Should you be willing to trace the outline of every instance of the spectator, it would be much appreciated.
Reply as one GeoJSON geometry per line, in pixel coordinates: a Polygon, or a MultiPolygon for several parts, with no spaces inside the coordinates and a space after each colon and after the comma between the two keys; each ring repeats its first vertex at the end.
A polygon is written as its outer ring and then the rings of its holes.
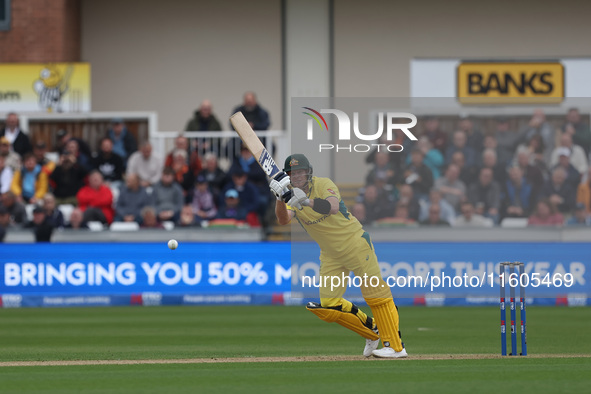
{"type": "Polygon", "coordinates": [[[393,135],[394,141],[388,139],[387,133],[383,133],[378,140],[378,146],[372,149],[366,157],[365,162],[370,165],[376,164],[376,153],[383,152],[387,154],[388,160],[390,167],[397,175],[402,168],[406,154],[400,154],[386,151],[383,147],[392,144],[399,144],[405,146],[412,146],[412,143],[408,141],[404,135],[400,136],[396,133],[393,135]]]}
{"type": "Polygon", "coordinates": [[[20,169],[22,165],[21,162],[21,156],[17,153],[11,150],[10,143],[8,138],[4,137],[0,137],[0,157],[3,157],[5,160],[5,165],[9,167],[14,171],[20,169]]]}
{"type": "Polygon", "coordinates": [[[532,159],[532,155],[528,149],[518,149],[517,156],[516,165],[519,166],[528,182],[532,187],[532,195],[538,196],[541,192],[544,186],[545,180],[544,174],[540,168],[535,166],[531,164],[532,159]]]}
{"type": "Polygon", "coordinates": [[[6,160],[4,156],[0,156],[0,195],[10,190],[12,182],[13,176],[13,169],[6,165],[6,160]]]}
{"type": "Polygon", "coordinates": [[[207,99],[202,101],[198,109],[194,113],[193,117],[188,122],[185,128],[185,131],[221,131],[222,129],[217,117],[213,114],[211,101],[207,99]]]}
{"type": "Polygon", "coordinates": [[[447,201],[443,199],[440,191],[434,188],[430,190],[428,198],[424,198],[419,201],[420,206],[420,210],[419,221],[424,222],[422,221],[428,220],[429,210],[432,205],[437,205],[442,219],[448,223],[452,224],[456,215],[455,211],[451,205],[447,201]]]}
{"type": "Polygon", "coordinates": [[[112,223],[114,217],[113,202],[113,196],[109,187],[104,184],[103,177],[99,171],[95,170],[89,174],[88,185],[81,188],[77,194],[78,205],[84,214],[84,221],[99,221],[104,224],[108,224],[112,223]]]}
{"type": "Polygon", "coordinates": [[[535,212],[528,218],[528,226],[562,226],[564,221],[563,215],[557,212],[553,205],[547,200],[544,199],[537,202],[535,212]]]}
{"type": "Polygon", "coordinates": [[[477,180],[478,174],[479,169],[475,166],[466,167],[465,162],[465,157],[463,152],[459,151],[452,154],[451,163],[457,166],[460,172],[459,178],[467,187],[477,180]]]}
{"type": "Polygon", "coordinates": [[[416,221],[411,218],[408,205],[401,202],[400,202],[396,204],[395,210],[394,217],[399,223],[407,225],[416,224],[416,221]]]}
{"type": "Polygon", "coordinates": [[[464,200],[466,193],[466,186],[459,178],[459,167],[453,163],[449,164],[445,172],[445,176],[440,178],[435,181],[435,188],[439,190],[444,200],[448,202],[456,212],[460,210],[460,203],[464,200]]]}
{"type": "Polygon", "coordinates": [[[55,196],[51,193],[46,193],[43,197],[43,209],[48,220],[53,228],[62,228],[65,226],[65,222],[64,217],[61,211],[56,207],[56,203],[55,196]]]}
{"type": "Polygon", "coordinates": [[[499,164],[497,160],[497,154],[495,150],[491,149],[485,149],[482,153],[482,168],[490,168],[492,171],[494,180],[500,185],[504,185],[506,178],[506,167],[499,164]]]}
{"type": "Polygon", "coordinates": [[[54,227],[52,225],[51,221],[46,215],[45,211],[41,206],[36,206],[33,210],[33,219],[31,222],[27,223],[25,227],[33,229],[35,236],[36,242],[50,242],[54,227]]]}
{"type": "MultiPolygon", "coordinates": [[[[436,180],[440,177],[441,169],[444,163],[444,158],[440,151],[434,148],[428,138],[424,136],[420,136],[415,146],[422,151],[424,156],[423,163],[431,170],[434,180],[436,180]]],[[[406,165],[411,164],[412,152],[411,155],[407,157],[406,161],[406,165]]]]}
{"type": "Polygon", "coordinates": [[[170,167],[164,168],[160,182],[154,185],[152,195],[153,197],[154,207],[159,221],[170,221],[177,222],[183,205],[183,191],[180,185],[174,179],[175,173],[170,167]]]}
{"type": "Polygon", "coordinates": [[[567,173],[561,168],[557,168],[553,170],[551,178],[546,184],[542,193],[543,197],[547,198],[556,210],[562,213],[569,213],[573,211],[576,203],[576,193],[572,185],[566,182],[567,173]]]}
{"type": "Polygon", "coordinates": [[[178,149],[173,152],[173,161],[171,167],[174,173],[174,177],[176,182],[180,185],[183,191],[183,199],[186,204],[190,203],[192,198],[192,193],[194,185],[194,175],[187,164],[187,152],[183,150],[178,149]]]}
{"type": "Polygon", "coordinates": [[[248,213],[248,209],[242,205],[240,199],[238,191],[234,189],[228,189],[224,194],[225,198],[225,202],[222,208],[218,211],[217,218],[220,219],[234,219],[240,221],[245,221],[248,213]]]}
{"type": "Polygon", "coordinates": [[[544,155],[544,143],[540,135],[533,135],[531,139],[525,144],[519,145],[515,152],[528,151],[530,156],[530,163],[540,169],[544,174],[548,174],[548,167],[547,162],[544,155]]]}
{"type": "Polygon", "coordinates": [[[266,174],[259,165],[257,161],[245,145],[241,146],[240,154],[233,162],[228,173],[233,173],[239,170],[241,170],[247,174],[248,181],[254,185],[258,189],[259,203],[259,213],[263,214],[271,199],[271,193],[270,193],[266,174]]]}
{"type": "Polygon", "coordinates": [[[576,198],[577,203],[581,203],[585,205],[587,214],[591,214],[591,167],[588,172],[581,182],[578,186],[577,193],[577,200],[576,198]]]}
{"type": "Polygon", "coordinates": [[[530,212],[530,207],[534,206],[536,198],[532,193],[532,188],[524,176],[520,167],[516,166],[508,170],[509,176],[504,186],[505,186],[502,199],[502,217],[516,217],[520,218],[529,216],[530,212]]]}
{"type": "Polygon", "coordinates": [[[570,162],[577,170],[581,174],[586,174],[588,167],[587,157],[584,150],[580,146],[573,144],[572,138],[569,133],[565,133],[560,136],[560,145],[552,151],[550,165],[551,168],[555,167],[558,162],[559,157],[561,153],[565,150],[560,148],[567,148],[570,152],[570,162]]]}
{"type": "Polygon", "coordinates": [[[59,154],[63,154],[65,150],[70,149],[67,144],[71,141],[75,141],[77,150],[84,154],[89,159],[92,155],[91,149],[85,141],[81,139],[73,137],[70,131],[64,129],[60,129],[57,133],[57,143],[56,150],[59,154]]]}
{"type": "MultiPolygon", "coordinates": [[[[15,227],[15,224],[12,219],[10,213],[6,207],[4,205],[0,204],[0,229],[5,230],[15,227]]],[[[2,233],[5,234],[5,231],[2,233]]]]}
{"type": "Polygon", "coordinates": [[[141,211],[141,229],[148,229],[150,228],[155,229],[164,229],[163,225],[158,221],[158,219],[155,208],[150,206],[145,206],[141,211]]]}
{"type": "Polygon", "coordinates": [[[426,220],[419,222],[423,226],[445,226],[449,227],[450,223],[441,218],[441,211],[439,205],[434,204],[429,207],[428,213],[428,217],[426,220]]]}
{"type": "Polygon", "coordinates": [[[397,203],[405,204],[407,206],[409,217],[415,221],[418,221],[420,210],[420,206],[419,201],[414,192],[412,187],[408,184],[404,184],[399,186],[399,197],[397,203]]]}
{"type": "Polygon", "coordinates": [[[453,135],[452,144],[447,146],[446,155],[446,163],[452,162],[452,156],[457,152],[462,152],[464,156],[464,161],[466,166],[469,167],[475,166],[478,164],[475,150],[470,146],[467,145],[467,137],[464,131],[456,131],[453,135]]]}
{"type": "Polygon", "coordinates": [[[575,210],[574,215],[566,221],[566,226],[591,226],[591,217],[586,211],[586,206],[582,203],[577,203],[575,210]]]}
{"type": "Polygon", "coordinates": [[[72,212],[70,216],[69,222],[66,224],[65,228],[75,230],[81,230],[88,229],[88,224],[84,221],[83,214],[82,210],[79,208],[75,208],[72,212]]]}
{"type": "Polygon", "coordinates": [[[56,167],[50,176],[50,180],[52,184],[55,197],[58,205],[65,204],[77,205],[77,200],[76,196],[78,192],[84,185],[84,178],[86,177],[87,171],[78,164],[75,157],[67,152],[61,155],[56,167]]]}
{"type": "Polygon", "coordinates": [[[240,207],[245,209],[248,214],[252,212],[258,212],[259,208],[259,201],[258,190],[252,183],[248,181],[247,175],[241,168],[237,168],[231,176],[231,180],[228,182],[223,191],[224,199],[218,203],[220,208],[224,208],[225,201],[227,201],[226,192],[231,189],[238,192],[240,201],[240,207]]]}
{"type": "Polygon", "coordinates": [[[141,223],[141,210],[145,207],[153,204],[151,196],[147,192],[145,188],[140,185],[139,177],[135,174],[131,173],[126,176],[125,185],[121,187],[119,196],[116,203],[115,214],[115,221],[134,222],[141,223]]]}
{"type": "MultiPolygon", "coordinates": [[[[249,92],[244,93],[242,105],[236,107],[232,113],[241,112],[249,123],[253,130],[268,130],[270,123],[268,112],[258,104],[257,98],[254,92],[249,92]]],[[[232,125],[229,126],[233,129],[232,125]]]]}
{"type": "Polygon", "coordinates": [[[533,114],[526,128],[519,132],[517,140],[517,144],[525,144],[533,138],[531,137],[538,136],[540,139],[540,145],[542,148],[540,152],[535,152],[540,154],[542,161],[549,162],[551,153],[555,146],[556,133],[553,127],[547,122],[545,112],[540,109],[536,109],[533,114]]]}
{"type": "Polygon", "coordinates": [[[351,214],[363,225],[367,224],[366,221],[366,216],[365,207],[363,203],[357,202],[352,206],[351,210],[351,214]]]}
{"type": "Polygon", "coordinates": [[[107,184],[111,184],[118,189],[123,179],[123,174],[125,166],[122,157],[113,152],[113,144],[112,140],[105,136],[100,142],[100,150],[93,156],[92,163],[92,167],[100,172],[107,184]]]}
{"type": "Polygon", "coordinates": [[[226,178],[226,175],[224,171],[219,168],[217,157],[212,153],[207,153],[204,158],[205,160],[205,167],[200,174],[205,177],[209,185],[210,190],[213,194],[215,201],[219,201],[220,193],[224,186],[226,178]]]}
{"type": "Polygon", "coordinates": [[[173,167],[173,154],[179,151],[183,151],[186,153],[185,158],[185,162],[190,170],[194,176],[198,175],[202,169],[202,164],[198,154],[196,151],[190,152],[188,139],[184,136],[180,135],[175,138],[175,147],[167,156],[165,160],[164,167],[173,167]]]}
{"type": "Polygon", "coordinates": [[[150,142],[146,141],[141,145],[140,150],[132,154],[127,164],[127,173],[134,173],[138,175],[140,179],[140,184],[144,187],[152,186],[160,181],[162,175],[163,161],[152,152],[152,146],[150,142]]]}
{"type": "Polygon", "coordinates": [[[583,122],[580,114],[578,108],[570,108],[566,116],[567,123],[563,126],[562,131],[564,133],[570,135],[574,144],[581,147],[585,151],[585,155],[588,156],[591,149],[591,131],[587,123],[583,122]]]}
{"type": "Polygon", "coordinates": [[[375,184],[377,179],[379,178],[384,180],[386,184],[385,186],[386,190],[391,190],[395,185],[399,183],[399,174],[396,173],[393,163],[390,160],[390,153],[379,151],[374,156],[374,165],[366,177],[365,183],[366,185],[375,184]]]}
{"type": "Polygon", "coordinates": [[[49,177],[55,168],[56,164],[54,161],[50,160],[47,156],[47,149],[46,145],[44,141],[37,141],[33,146],[33,154],[37,162],[41,167],[43,172],[49,177]]]}
{"type": "Polygon", "coordinates": [[[447,133],[441,130],[440,125],[439,119],[435,117],[429,116],[424,119],[425,124],[425,128],[423,133],[429,140],[434,148],[438,150],[443,155],[445,154],[447,146],[447,133]]]}
{"type": "Polygon", "coordinates": [[[197,178],[192,200],[192,211],[195,216],[198,223],[204,220],[211,220],[215,218],[217,214],[217,210],[214,197],[210,190],[206,177],[200,174],[197,178]]]}
{"type": "MultiPolygon", "coordinates": [[[[483,150],[487,149],[491,149],[497,152],[497,158],[498,156],[498,142],[494,134],[485,134],[483,142],[483,150]]],[[[511,155],[512,159],[513,155],[511,155]]]]}
{"type": "Polygon", "coordinates": [[[2,205],[0,205],[0,243],[3,242],[8,228],[11,226],[10,217],[10,216],[7,209],[2,205]]]}
{"type": "Polygon", "coordinates": [[[111,120],[111,127],[107,133],[107,137],[113,141],[113,152],[121,157],[125,163],[129,160],[132,154],[137,151],[137,143],[134,137],[126,127],[122,118],[115,118],[111,120]]]}
{"type": "Polygon", "coordinates": [[[28,136],[20,129],[19,124],[19,119],[17,114],[13,112],[8,113],[5,121],[5,125],[4,129],[0,130],[0,137],[6,137],[10,145],[11,150],[19,154],[20,158],[26,154],[32,152],[32,147],[28,136]]]}
{"type": "Polygon", "coordinates": [[[200,226],[200,222],[197,218],[193,213],[193,208],[189,205],[185,205],[181,210],[180,216],[177,225],[179,227],[196,227],[200,226]]]}
{"type": "Polygon", "coordinates": [[[570,149],[563,147],[559,147],[557,149],[558,159],[558,163],[551,169],[553,170],[556,168],[561,168],[566,172],[567,176],[566,182],[571,184],[575,190],[579,184],[581,179],[581,175],[574,166],[570,163],[570,149]]]}
{"type": "Polygon", "coordinates": [[[463,131],[467,139],[466,142],[466,146],[471,147],[474,152],[475,157],[479,156],[483,148],[483,141],[484,137],[481,131],[477,130],[474,125],[473,121],[467,116],[462,115],[458,124],[458,130],[463,131]]]}
{"type": "Polygon", "coordinates": [[[15,194],[11,191],[2,194],[2,204],[8,212],[10,219],[11,226],[19,226],[24,225],[27,217],[25,206],[21,203],[17,201],[15,194]]]}
{"type": "Polygon", "coordinates": [[[389,194],[383,187],[379,188],[375,185],[369,185],[365,187],[362,201],[358,202],[364,205],[365,218],[364,223],[369,224],[383,218],[392,217],[394,213],[394,202],[390,199],[389,194]]]}
{"type": "Polygon", "coordinates": [[[433,175],[431,170],[424,163],[424,154],[422,150],[418,148],[414,148],[411,153],[411,163],[405,167],[404,178],[405,183],[410,184],[413,188],[414,192],[419,198],[428,194],[433,185],[433,175]]]}
{"type": "MultiPolygon", "coordinates": [[[[193,118],[189,120],[185,128],[185,131],[203,131],[207,132],[216,131],[221,131],[222,129],[217,117],[213,114],[211,100],[203,100],[200,106],[194,113],[193,118]]],[[[201,138],[197,140],[198,145],[202,152],[213,152],[217,155],[221,154],[221,144],[220,146],[221,139],[210,139],[201,138]]]]}
{"type": "Polygon", "coordinates": [[[495,137],[497,144],[496,150],[498,162],[501,167],[505,168],[513,158],[515,150],[517,146],[518,139],[518,135],[515,131],[511,130],[509,119],[504,117],[502,117],[497,119],[495,137]]]}
{"type": "MultiPolygon", "coordinates": [[[[244,94],[243,99],[243,103],[232,110],[232,114],[240,111],[244,116],[254,131],[263,131],[268,129],[270,125],[270,121],[268,112],[258,104],[257,98],[254,92],[249,91],[244,94]]],[[[239,152],[240,139],[233,139],[227,143],[232,144],[235,148],[231,150],[227,148],[228,151],[233,152],[239,152]]],[[[270,141],[267,141],[266,137],[261,137],[261,141],[266,148],[270,150],[270,141]]],[[[233,131],[234,129],[230,122],[230,127],[233,131]]]]}
{"type": "Polygon", "coordinates": [[[480,172],[478,182],[469,186],[468,191],[468,198],[475,207],[475,212],[486,217],[493,219],[494,223],[498,222],[499,209],[500,205],[500,186],[493,178],[493,174],[491,168],[483,168],[480,172]]]}
{"type": "Polygon", "coordinates": [[[73,155],[76,159],[76,161],[85,171],[90,172],[93,168],[91,156],[87,155],[79,149],[79,145],[77,140],[71,138],[66,144],[64,152],[73,155]]]}
{"type": "Polygon", "coordinates": [[[29,204],[34,204],[43,197],[48,190],[48,177],[46,173],[42,171],[41,166],[37,162],[34,155],[30,152],[25,155],[23,162],[24,162],[23,166],[20,170],[15,172],[12,180],[11,189],[19,201],[29,204]]]}
{"type": "Polygon", "coordinates": [[[492,219],[483,217],[485,216],[474,213],[474,207],[472,203],[468,201],[464,201],[461,205],[461,215],[456,218],[453,222],[453,227],[493,227],[494,223],[492,219]]]}

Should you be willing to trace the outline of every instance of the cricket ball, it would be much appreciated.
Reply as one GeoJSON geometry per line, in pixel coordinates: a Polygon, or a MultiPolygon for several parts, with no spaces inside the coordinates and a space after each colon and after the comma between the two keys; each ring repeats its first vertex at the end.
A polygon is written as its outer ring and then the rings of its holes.
{"type": "Polygon", "coordinates": [[[168,241],[168,246],[171,250],[175,250],[178,246],[178,242],[176,240],[172,239],[168,241]]]}

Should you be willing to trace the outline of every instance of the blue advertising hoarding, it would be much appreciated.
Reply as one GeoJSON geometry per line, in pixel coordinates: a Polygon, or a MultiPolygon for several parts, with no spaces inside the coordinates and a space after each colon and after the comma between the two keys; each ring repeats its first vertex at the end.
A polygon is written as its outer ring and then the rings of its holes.
{"type": "MultiPolygon", "coordinates": [[[[168,250],[165,243],[96,243],[0,245],[0,301],[3,307],[16,306],[206,304],[250,304],[299,303],[308,298],[316,298],[319,290],[313,286],[302,287],[302,277],[316,275],[319,265],[317,244],[280,242],[256,243],[200,243],[182,242],[175,251],[168,250]]],[[[497,302],[499,293],[498,263],[502,261],[519,261],[524,263],[527,283],[527,297],[539,304],[586,304],[590,293],[591,267],[588,256],[589,243],[559,243],[407,242],[403,243],[375,242],[375,247],[382,272],[399,304],[462,305],[497,302]]],[[[349,297],[359,302],[362,294],[351,282],[349,297]]]]}

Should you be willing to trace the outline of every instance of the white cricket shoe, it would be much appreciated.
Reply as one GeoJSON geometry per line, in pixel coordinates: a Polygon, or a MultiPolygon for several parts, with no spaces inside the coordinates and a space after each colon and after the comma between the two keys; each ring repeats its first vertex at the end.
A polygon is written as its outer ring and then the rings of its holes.
{"type": "Polygon", "coordinates": [[[379,344],[380,340],[379,338],[375,340],[367,339],[366,340],[366,344],[363,352],[363,356],[366,357],[370,357],[377,348],[379,344]]]}
{"type": "Polygon", "coordinates": [[[372,351],[373,356],[380,358],[406,358],[408,355],[404,347],[400,352],[396,352],[393,348],[389,347],[384,347],[381,349],[372,351]]]}

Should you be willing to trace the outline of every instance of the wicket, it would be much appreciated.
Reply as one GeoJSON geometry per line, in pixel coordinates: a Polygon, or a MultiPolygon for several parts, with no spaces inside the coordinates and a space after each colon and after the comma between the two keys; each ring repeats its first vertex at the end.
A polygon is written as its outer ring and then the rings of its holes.
{"type": "Polygon", "coordinates": [[[501,322],[501,354],[506,357],[507,353],[506,311],[506,290],[505,288],[507,280],[506,274],[507,266],[509,269],[509,275],[508,279],[510,290],[511,344],[511,353],[508,355],[517,355],[517,346],[516,325],[515,327],[516,317],[515,288],[519,285],[520,305],[520,311],[521,323],[520,327],[521,333],[521,352],[519,355],[527,356],[526,321],[525,286],[522,285],[522,277],[524,274],[524,264],[519,262],[501,262],[499,271],[500,283],[500,300],[501,322]],[[515,267],[518,267],[518,276],[515,278],[515,267]]]}

